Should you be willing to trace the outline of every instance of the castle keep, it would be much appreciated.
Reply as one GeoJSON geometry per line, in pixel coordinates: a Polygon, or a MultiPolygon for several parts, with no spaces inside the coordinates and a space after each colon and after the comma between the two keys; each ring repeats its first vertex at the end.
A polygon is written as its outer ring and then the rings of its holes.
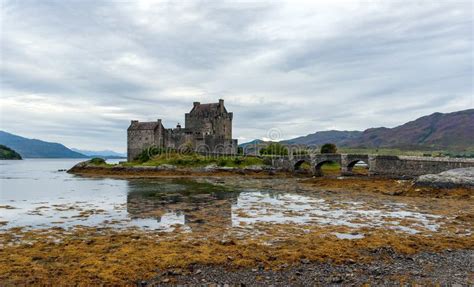
{"type": "Polygon", "coordinates": [[[195,151],[200,152],[227,154],[235,154],[237,151],[237,140],[232,139],[232,125],[233,113],[227,111],[224,105],[224,100],[220,99],[218,103],[202,104],[198,102],[193,102],[193,107],[190,112],[185,114],[185,127],[183,128],[178,124],[175,128],[167,129],[163,127],[161,118],[154,122],[140,122],[136,120],[132,120],[127,132],[127,157],[128,161],[134,160],[143,150],[149,147],[173,148],[179,150],[185,147],[192,147],[195,151]]]}

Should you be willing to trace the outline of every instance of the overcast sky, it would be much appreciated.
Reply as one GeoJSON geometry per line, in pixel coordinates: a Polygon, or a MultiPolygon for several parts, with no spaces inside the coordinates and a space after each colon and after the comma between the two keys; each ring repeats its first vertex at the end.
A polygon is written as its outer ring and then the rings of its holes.
{"type": "Polygon", "coordinates": [[[380,126],[392,127],[434,112],[450,112],[473,107],[473,1],[310,1],[306,2],[288,1],[243,1],[78,1],[9,1],[1,0],[1,108],[0,129],[24,136],[59,142],[69,147],[126,151],[126,131],[131,119],[144,120],[163,119],[166,128],[184,122],[184,113],[191,109],[193,101],[215,102],[220,98],[224,99],[228,110],[234,112],[233,135],[242,142],[257,138],[269,138],[269,130],[277,131],[277,137],[284,139],[328,129],[357,130],[380,126]]]}

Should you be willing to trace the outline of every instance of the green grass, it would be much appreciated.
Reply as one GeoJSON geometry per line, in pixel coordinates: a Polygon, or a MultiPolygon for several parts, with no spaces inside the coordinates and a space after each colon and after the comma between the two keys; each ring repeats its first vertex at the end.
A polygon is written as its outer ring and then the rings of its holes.
{"type": "Polygon", "coordinates": [[[93,158],[88,161],[88,165],[91,165],[101,167],[109,167],[116,166],[116,164],[113,164],[107,163],[105,159],[96,157],[97,158],[93,158]]]}
{"type": "Polygon", "coordinates": [[[198,154],[187,154],[187,155],[175,153],[167,153],[155,156],[149,160],[144,162],[136,161],[122,164],[126,166],[135,166],[139,165],[144,166],[148,166],[173,165],[179,167],[204,167],[210,165],[215,165],[221,167],[245,167],[253,165],[257,165],[259,166],[264,165],[263,159],[254,157],[242,156],[206,156],[198,154]]]}
{"type": "Polygon", "coordinates": [[[326,175],[339,174],[340,172],[341,167],[339,163],[331,162],[327,162],[329,163],[324,163],[321,167],[321,172],[326,175]]]}

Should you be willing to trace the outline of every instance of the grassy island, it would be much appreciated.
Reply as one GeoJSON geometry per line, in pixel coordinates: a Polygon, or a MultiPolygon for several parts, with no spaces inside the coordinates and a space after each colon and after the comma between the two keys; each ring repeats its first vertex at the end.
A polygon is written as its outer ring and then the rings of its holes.
{"type": "Polygon", "coordinates": [[[70,173],[97,176],[131,177],[142,176],[168,176],[209,175],[210,172],[216,175],[223,173],[227,174],[250,173],[266,174],[272,170],[270,163],[264,158],[234,155],[230,156],[217,156],[203,155],[196,153],[188,153],[168,152],[149,156],[142,157],[130,162],[121,162],[117,164],[110,164],[101,158],[95,158],[78,164],[69,170],[70,173]]]}
{"type": "Polygon", "coordinates": [[[22,159],[21,155],[12,149],[4,145],[0,145],[0,160],[20,160],[22,159]]]}
{"type": "MultiPolygon", "coordinates": [[[[103,158],[95,158],[78,164],[69,170],[70,173],[97,176],[115,176],[119,177],[128,176],[136,177],[137,176],[182,176],[197,175],[207,176],[211,173],[217,176],[233,174],[238,175],[269,176],[267,175],[275,176],[277,173],[284,176],[288,176],[287,171],[282,169],[274,168],[271,162],[273,155],[262,155],[258,157],[246,155],[205,155],[193,152],[179,152],[172,150],[146,150],[133,161],[123,162],[116,164],[107,163],[103,158]]],[[[325,175],[336,176],[340,174],[340,165],[337,163],[326,163],[322,166],[321,170],[325,175]]],[[[311,165],[305,162],[301,165],[296,173],[292,173],[292,175],[312,175],[311,165]]],[[[363,167],[356,167],[352,170],[357,174],[367,174],[367,169],[363,167]]]]}

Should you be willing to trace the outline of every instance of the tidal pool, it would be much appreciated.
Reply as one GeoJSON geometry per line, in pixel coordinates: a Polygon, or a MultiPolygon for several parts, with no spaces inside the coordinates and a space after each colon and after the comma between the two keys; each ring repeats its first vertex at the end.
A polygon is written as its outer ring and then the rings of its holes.
{"type": "MultiPolygon", "coordinates": [[[[222,182],[218,184],[201,179],[197,182],[189,179],[135,179],[131,180],[119,179],[88,178],[67,174],[65,171],[81,160],[73,160],[27,159],[22,161],[0,161],[0,231],[15,227],[36,228],[86,226],[110,226],[118,228],[135,227],[152,230],[192,232],[207,225],[233,230],[246,231],[255,231],[260,224],[289,224],[305,226],[342,226],[352,228],[388,228],[410,233],[429,232],[436,232],[442,224],[441,216],[419,211],[414,207],[391,199],[376,197],[350,199],[328,194],[265,189],[258,189],[233,187],[222,182]]],[[[363,234],[347,234],[336,234],[339,238],[355,239],[363,238],[363,234]]]]}

